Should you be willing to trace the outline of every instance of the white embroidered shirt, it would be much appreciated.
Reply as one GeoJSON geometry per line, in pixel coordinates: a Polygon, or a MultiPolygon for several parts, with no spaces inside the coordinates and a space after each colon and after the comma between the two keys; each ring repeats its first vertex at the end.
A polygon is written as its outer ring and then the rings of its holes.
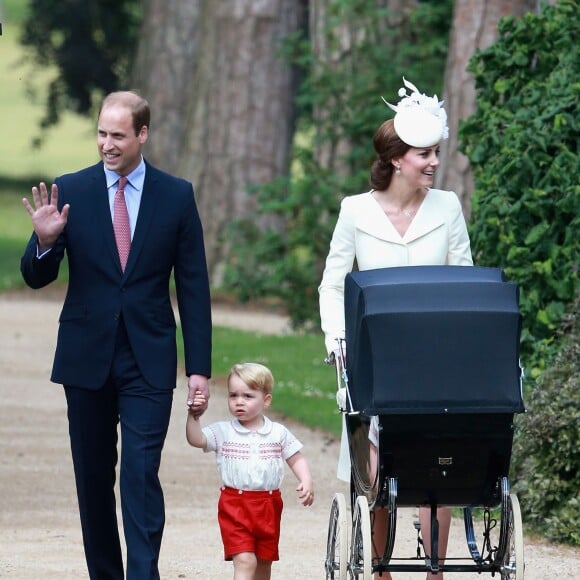
{"type": "Polygon", "coordinates": [[[250,431],[241,424],[238,419],[216,422],[202,428],[207,440],[206,452],[214,451],[216,453],[217,467],[224,485],[241,490],[274,490],[280,488],[284,475],[285,461],[300,450],[303,446],[285,426],[264,417],[264,424],[258,431],[250,431]]]}

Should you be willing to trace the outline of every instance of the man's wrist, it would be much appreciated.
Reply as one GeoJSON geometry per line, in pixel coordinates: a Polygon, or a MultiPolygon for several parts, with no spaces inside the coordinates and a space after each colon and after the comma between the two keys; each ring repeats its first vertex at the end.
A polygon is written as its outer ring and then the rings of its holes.
{"type": "Polygon", "coordinates": [[[56,240],[42,240],[38,239],[38,241],[37,245],[39,253],[43,253],[53,248],[56,242],[56,240]]]}

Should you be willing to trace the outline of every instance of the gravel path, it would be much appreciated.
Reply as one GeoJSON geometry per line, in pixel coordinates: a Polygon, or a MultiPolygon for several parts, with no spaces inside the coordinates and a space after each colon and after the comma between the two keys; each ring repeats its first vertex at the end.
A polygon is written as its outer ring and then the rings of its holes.
{"type": "MultiPolygon", "coordinates": [[[[65,402],[61,388],[49,382],[61,297],[40,293],[0,294],[0,401],[0,578],[78,580],[86,577],[67,433],[65,402]]],[[[184,436],[185,412],[185,383],[176,392],[172,419],[165,449],[161,472],[166,498],[167,520],[160,565],[162,579],[183,578],[216,579],[232,577],[232,564],[223,562],[216,512],[219,485],[213,454],[205,454],[188,446],[184,436]]],[[[282,527],[281,561],[273,565],[273,579],[324,579],[323,565],[329,508],[332,496],[337,490],[347,494],[346,486],[334,478],[338,442],[326,434],[291,423],[291,428],[302,441],[313,471],[316,493],[315,504],[310,508],[301,507],[295,497],[293,474],[288,470],[283,489],[285,508],[282,527]]],[[[575,579],[580,561],[580,551],[552,545],[526,537],[526,580],[575,579]]],[[[277,316],[220,307],[214,311],[214,323],[272,332],[289,332],[287,321],[277,316]]],[[[414,510],[399,510],[396,552],[413,556],[415,548],[414,510]]],[[[224,417],[227,409],[223,381],[218,377],[213,381],[211,406],[204,420],[209,421],[224,417]]],[[[463,555],[466,550],[461,521],[453,521],[450,552],[463,555]]],[[[423,580],[424,574],[396,574],[395,580],[423,580]]],[[[447,574],[452,580],[475,578],[475,574],[447,574]]]]}

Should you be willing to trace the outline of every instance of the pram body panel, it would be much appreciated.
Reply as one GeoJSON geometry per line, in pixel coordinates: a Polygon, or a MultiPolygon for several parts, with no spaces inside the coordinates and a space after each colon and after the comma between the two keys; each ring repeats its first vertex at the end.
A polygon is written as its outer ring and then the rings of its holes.
{"type": "Polygon", "coordinates": [[[501,270],[491,268],[452,266],[417,266],[353,272],[345,279],[346,367],[353,410],[367,414],[516,413],[524,410],[521,392],[521,371],[519,365],[519,340],[521,324],[517,286],[505,281],[501,270]]]}

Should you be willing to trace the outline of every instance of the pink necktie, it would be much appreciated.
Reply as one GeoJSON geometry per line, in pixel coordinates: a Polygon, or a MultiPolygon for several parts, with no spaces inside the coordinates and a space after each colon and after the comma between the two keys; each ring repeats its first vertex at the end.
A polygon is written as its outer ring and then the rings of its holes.
{"type": "Polygon", "coordinates": [[[124,271],[129,253],[131,242],[131,233],[128,213],[124,193],[124,188],[128,180],[125,176],[120,176],[118,184],[118,189],[115,195],[114,204],[114,212],[113,227],[122,269],[124,271]]]}

